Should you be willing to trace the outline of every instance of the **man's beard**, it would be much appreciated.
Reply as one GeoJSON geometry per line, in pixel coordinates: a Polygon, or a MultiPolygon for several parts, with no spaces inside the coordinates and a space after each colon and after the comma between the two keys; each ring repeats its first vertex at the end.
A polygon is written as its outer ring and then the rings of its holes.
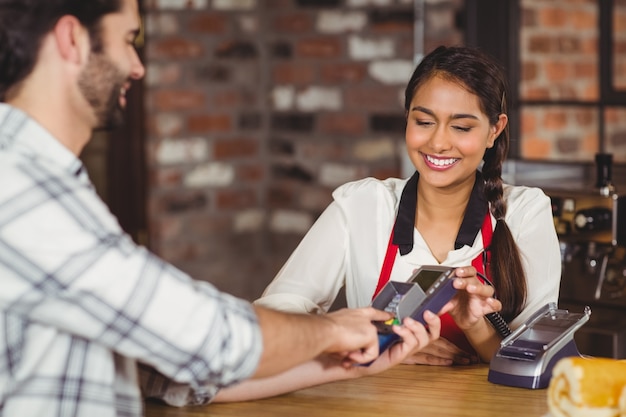
{"type": "Polygon", "coordinates": [[[127,78],[104,53],[97,53],[91,52],[89,58],[87,65],[81,74],[78,83],[80,89],[83,95],[90,105],[95,113],[97,120],[95,129],[114,129],[124,124],[124,110],[120,105],[120,92],[126,82],[127,78]]]}

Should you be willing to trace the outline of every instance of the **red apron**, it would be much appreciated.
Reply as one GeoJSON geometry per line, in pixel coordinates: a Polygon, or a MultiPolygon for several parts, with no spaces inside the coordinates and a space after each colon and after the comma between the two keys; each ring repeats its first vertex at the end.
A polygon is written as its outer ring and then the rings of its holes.
{"type": "MultiPolygon", "coordinates": [[[[441,316],[441,336],[468,353],[475,353],[475,351],[466,338],[464,334],[458,327],[450,315],[447,313],[441,316]]],[[[490,214],[488,212],[485,217],[481,227],[481,231],[484,250],[471,263],[476,270],[490,278],[489,272],[485,270],[485,266],[489,264],[490,260],[490,253],[487,249],[491,241],[493,232],[490,214]],[[486,252],[486,259],[482,258],[486,252]]],[[[398,249],[398,245],[393,243],[393,228],[391,234],[378,282],[373,298],[378,294],[389,280],[398,249]]],[[[479,280],[483,281],[479,276],[479,280]]]]}

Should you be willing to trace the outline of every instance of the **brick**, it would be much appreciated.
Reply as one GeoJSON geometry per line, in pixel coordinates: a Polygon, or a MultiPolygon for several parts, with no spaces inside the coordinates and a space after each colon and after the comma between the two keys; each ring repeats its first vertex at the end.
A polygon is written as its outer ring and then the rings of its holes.
{"type": "Polygon", "coordinates": [[[404,113],[403,103],[404,97],[404,88],[393,88],[381,86],[357,87],[347,89],[344,93],[345,99],[345,104],[346,108],[353,108],[368,111],[387,111],[395,108],[400,115],[404,113]]]}
{"type": "Polygon", "coordinates": [[[270,43],[269,48],[271,57],[279,59],[283,58],[284,59],[292,57],[294,53],[292,45],[290,43],[283,41],[276,41],[270,43]]]}
{"type": "Polygon", "coordinates": [[[227,21],[224,15],[213,13],[204,12],[202,13],[196,13],[189,21],[187,27],[190,32],[213,34],[211,35],[226,33],[227,25],[227,21]]]}
{"type": "Polygon", "coordinates": [[[176,191],[159,197],[160,202],[159,204],[166,213],[173,214],[190,211],[203,209],[207,207],[209,201],[206,195],[202,192],[188,193],[183,193],[176,191]]]}
{"type": "Polygon", "coordinates": [[[158,39],[153,40],[147,44],[147,60],[166,60],[170,59],[174,60],[196,58],[201,56],[204,54],[204,50],[200,43],[182,38],[169,38],[160,40],[158,39]]]}
{"type": "Polygon", "coordinates": [[[407,60],[387,60],[383,61],[375,61],[369,64],[369,74],[371,78],[383,84],[390,85],[405,85],[409,80],[414,69],[413,61],[407,60]]]}
{"type": "Polygon", "coordinates": [[[522,81],[526,82],[535,80],[538,75],[538,66],[536,62],[532,62],[524,61],[521,65],[521,72],[520,76],[522,81]]]}
{"type": "Polygon", "coordinates": [[[270,186],[267,193],[267,203],[269,207],[287,207],[292,205],[295,200],[295,194],[290,188],[282,186],[270,186]]]}
{"type": "Polygon", "coordinates": [[[259,32],[259,19],[255,16],[240,16],[237,22],[238,27],[241,32],[247,34],[255,34],[259,32]]]}
{"type": "Polygon", "coordinates": [[[560,28],[567,27],[568,23],[567,15],[562,8],[554,7],[549,7],[545,6],[538,10],[538,25],[547,29],[552,28],[560,28]]]}
{"type": "Polygon", "coordinates": [[[564,54],[579,55],[581,48],[580,39],[576,37],[572,36],[558,36],[556,40],[558,51],[559,53],[564,54]]]}
{"type": "Polygon", "coordinates": [[[366,121],[365,116],[356,114],[350,114],[345,112],[341,114],[333,113],[325,113],[319,115],[318,128],[320,132],[335,134],[344,134],[352,136],[362,136],[366,130],[366,121]]]}
{"type": "Polygon", "coordinates": [[[535,112],[528,110],[524,111],[521,111],[521,116],[520,129],[523,138],[533,133],[537,132],[537,116],[535,112]]]}
{"type": "Polygon", "coordinates": [[[235,173],[234,169],[231,165],[218,162],[210,162],[197,166],[186,175],[183,182],[186,187],[194,188],[215,187],[224,187],[232,185],[235,177],[235,173]]]}
{"type": "MultiPolygon", "coordinates": [[[[612,147],[619,148],[625,148],[626,146],[626,131],[622,131],[609,135],[608,142],[612,147]]],[[[622,161],[624,160],[624,156],[626,156],[626,152],[620,152],[620,153],[622,157],[622,161]]]]}
{"type": "Polygon", "coordinates": [[[598,79],[598,73],[599,69],[596,62],[576,62],[571,65],[574,69],[574,77],[577,79],[581,79],[586,78],[586,79],[594,81],[598,79]]]}
{"type": "Polygon", "coordinates": [[[210,216],[205,212],[191,212],[185,215],[186,225],[184,232],[186,237],[195,236],[200,237],[214,235],[227,235],[232,230],[233,224],[229,216],[215,215],[210,216]]]}
{"type": "Polygon", "coordinates": [[[250,102],[256,101],[256,99],[253,92],[247,91],[240,89],[235,90],[230,88],[223,91],[214,91],[208,96],[211,103],[210,108],[235,108],[246,105],[250,102]]]}
{"type": "Polygon", "coordinates": [[[580,31],[586,31],[584,30],[594,31],[597,29],[598,21],[598,13],[594,12],[598,9],[593,8],[593,9],[576,10],[572,10],[569,15],[569,20],[573,28],[580,31]]]}
{"type": "Polygon", "coordinates": [[[273,17],[271,25],[274,32],[281,33],[309,33],[313,31],[314,25],[313,17],[309,13],[296,12],[273,17]]]}
{"type": "Polygon", "coordinates": [[[386,38],[369,40],[353,35],[348,38],[348,54],[351,59],[358,60],[369,60],[387,58],[391,58],[395,56],[395,47],[392,39],[386,38]]]}
{"type": "Polygon", "coordinates": [[[178,64],[147,64],[145,82],[148,87],[159,87],[175,84],[179,82],[181,78],[181,66],[178,64]]]}
{"type": "Polygon", "coordinates": [[[220,83],[231,82],[233,78],[233,74],[230,67],[226,65],[217,63],[210,63],[205,65],[198,65],[195,69],[195,74],[199,81],[204,82],[220,83]]]}
{"type": "Polygon", "coordinates": [[[311,7],[320,8],[339,7],[342,1],[338,0],[295,0],[296,5],[299,7],[311,7]]]}
{"type": "Polygon", "coordinates": [[[242,11],[248,11],[257,8],[257,0],[213,0],[213,8],[217,10],[242,11]]]}
{"type": "Polygon", "coordinates": [[[271,94],[272,105],[273,109],[280,111],[289,111],[294,109],[295,103],[296,94],[294,86],[286,86],[277,86],[272,89],[271,94]]]}
{"type": "Polygon", "coordinates": [[[369,122],[371,130],[375,132],[402,133],[404,133],[406,128],[406,120],[404,114],[372,114],[370,118],[369,122]]]}
{"type": "Polygon", "coordinates": [[[147,0],[145,5],[147,9],[166,10],[170,9],[173,10],[196,9],[202,9],[207,7],[208,0],[147,0]]]}
{"type": "Polygon", "coordinates": [[[302,132],[304,133],[312,131],[314,125],[315,117],[312,115],[302,114],[289,113],[285,114],[272,114],[271,128],[277,130],[284,130],[302,132]]]}
{"type": "Polygon", "coordinates": [[[305,187],[299,195],[298,203],[300,207],[309,211],[322,212],[332,201],[332,186],[331,188],[316,186],[311,186],[309,187],[305,187]]]}
{"type": "Polygon", "coordinates": [[[206,98],[203,92],[196,90],[192,91],[188,90],[180,90],[169,89],[167,90],[160,90],[148,95],[148,99],[154,101],[154,106],[157,110],[162,111],[188,110],[192,109],[205,107],[206,98]]]}
{"type": "Polygon", "coordinates": [[[342,51],[340,39],[336,38],[325,37],[323,38],[319,38],[307,39],[296,41],[295,49],[298,57],[303,58],[337,58],[341,56],[342,51]]]}
{"type": "Polygon", "coordinates": [[[354,146],[353,154],[359,160],[368,162],[373,161],[392,158],[396,156],[396,148],[394,142],[390,139],[380,139],[378,140],[369,140],[360,142],[354,146]]]}
{"type": "Polygon", "coordinates": [[[158,14],[149,14],[145,16],[145,27],[146,35],[153,36],[160,36],[173,35],[178,33],[180,29],[179,21],[176,14],[163,12],[158,14]]]}
{"type": "Polygon", "coordinates": [[[558,131],[563,130],[567,126],[568,122],[567,114],[563,111],[559,110],[550,110],[545,112],[543,118],[543,124],[542,128],[549,130],[553,130],[558,131]]]}
{"type": "Polygon", "coordinates": [[[262,126],[263,119],[262,114],[258,113],[246,112],[246,113],[239,115],[238,122],[238,127],[242,130],[259,130],[262,126]]]}
{"type": "Polygon", "coordinates": [[[313,224],[313,220],[310,214],[302,212],[283,210],[277,210],[272,213],[270,220],[270,230],[277,233],[294,233],[303,234],[307,232],[313,224]]]}
{"type": "Polygon", "coordinates": [[[375,178],[383,180],[391,177],[398,178],[402,177],[402,174],[398,166],[385,166],[381,167],[373,167],[370,175],[375,178]]]}
{"type": "Polygon", "coordinates": [[[332,63],[323,65],[320,71],[321,77],[321,82],[331,84],[356,83],[363,81],[366,77],[367,73],[367,67],[365,63],[357,62],[352,62],[348,63],[332,63]]]}
{"type": "Polygon", "coordinates": [[[216,58],[225,58],[248,59],[253,59],[258,57],[258,52],[257,47],[254,43],[245,41],[228,41],[221,44],[216,48],[215,53],[216,58]]]}
{"type": "Polygon", "coordinates": [[[269,151],[272,155],[285,156],[293,156],[295,152],[294,144],[290,140],[274,138],[269,140],[269,146],[268,144],[269,151]]]}
{"type": "Polygon", "coordinates": [[[215,140],[213,153],[215,160],[221,160],[248,157],[259,157],[259,145],[258,140],[242,138],[236,139],[227,139],[215,140]]]}
{"type": "Polygon", "coordinates": [[[539,53],[546,54],[556,52],[556,48],[554,44],[554,39],[548,36],[544,35],[539,35],[537,36],[531,36],[528,42],[528,51],[534,53],[539,53]]]}
{"type": "Polygon", "coordinates": [[[224,132],[232,130],[233,125],[231,117],[227,115],[211,114],[205,114],[203,115],[195,115],[189,116],[187,122],[189,131],[197,133],[210,132],[224,132]]]}
{"type": "Polygon", "coordinates": [[[222,190],[218,190],[216,194],[216,205],[219,210],[232,210],[247,209],[258,205],[258,198],[255,190],[249,189],[243,189],[239,190],[235,189],[227,189],[222,190]]]}
{"type": "Polygon", "coordinates": [[[364,29],[368,22],[368,18],[366,14],[362,12],[358,12],[354,11],[350,12],[332,11],[323,11],[318,14],[316,25],[316,30],[321,33],[334,34],[350,32],[358,32],[364,29]]]}
{"type": "Polygon", "coordinates": [[[234,231],[237,233],[242,233],[260,231],[262,230],[265,222],[266,217],[264,211],[260,209],[249,209],[244,211],[239,212],[235,215],[234,222],[234,231]]]}
{"type": "Polygon", "coordinates": [[[312,112],[328,110],[329,111],[336,111],[341,110],[343,106],[341,93],[337,88],[312,86],[296,94],[296,106],[297,110],[305,112],[312,112]]]}
{"type": "Polygon", "coordinates": [[[579,153],[581,144],[579,138],[580,137],[566,136],[564,137],[558,138],[555,144],[556,151],[564,155],[568,155],[575,154],[579,153]]]}
{"type": "Polygon", "coordinates": [[[165,168],[161,167],[150,174],[150,185],[154,187],[161,188],[169,188],[180,187],[183,182],[184,175],[181,167],[169,167],[165,168]]]}
{"type": "Polygon", "coordinates": [[[165,139],[157,146],[156,161],[159,165],[178,164],[193,164],[204,161],[209,157],[208,145],[206,139],[197,136],[197,138],[181,139],[165,139]]]}
{"type": "Polygon", "coordinates": [[[579,126],[590,127],[594,127],[598,122],[596,115],[595,109],[575,109],[574,114],[575,121],[579,126]]]}
{"type": "Polygon", "coordinates": [[[286,84],[301,85],[307,85],[314,82],[316,75],[315,69],[310,65],[303,64],[296,62],[286,62],[284,63],[277,63],[272,69],[272,80],[274,84],[282,85],[286,84]]]}
{"type": "Polygon", "coordinates": [[[318,139],[317,141],[299,144],[299,150],[298,155],[308,161],[319,161],[317,160],[327,161],[331,160],[336,161],[340,161],[349,158],[352,154],[350,145],[337,141],[330,141],[322,142],[318,139]]]}
{"type": "Polygon", "coordinates": [[[320,184],[329,187],[335,187],[345,183],[353,181],[363,177],[363,172],[357,167],[343,164],[329,163],[323,163],[320,169],[319,180],[320,184]]]}
{"type": "Polygon", "coordinates": [[[149,124],[154,126],[154,133],[159,137],[177,136],[182,131],[184,124],[184,118],[180,114],[170,113],[153,113],[153,123],[149,124]]]}
{"type": "Polygon", "coordinates": [[[273,164],[271,167],[272,176],[277,179],[286,179],[299,181],[304,182],[312,182],[314,178],[312,174],[305,168],[300,165],[292,164],[273,164]]]}
{"type": "Polygon", "coordinates": [[[570,77],[570,66],[568,63],[555,61],[546,60],[543,66],[545,75],[548,82],[562,82],[570,77]]]}
{"type": "Polygon", "coordinates": [[[378,6],[388,6],[392,4],[393,4],[393,0],[347,0],[347,6],[350,7],[357,7],[378,6]]]}
{"type": "Polygon", "coordinates": [[[257,164],[239,165],[236,168],[236,180],[247,183],[257,183],[265,179],[265,166],[258,163],[257,164]]]}
{"type": "Polygon", "coordinates": [[[550,94],[546,87],[525,87],[527,88],[522,87],[520,90],[521,92],[520,96],[524,99],[529,100],[540,100],[549,98],[550,94]]]}
{"type": "Polygon", "coordinates": [[[542,139],[531,137],[526,137],[521,143],[521,156],[526,159],[533,160],[537,160],[546,159],[550,156],[552,147],[550,142],[546,141],[542,139]]]}
{"type": "Polygon", "coordinates": [[[375,9],[368,12],[370,24],[374,31],[380,32],[401,33],[412,32],[414,24],[414,9],[412,8],[394,9],[375,9]]]}
{"type": "Polygon", "coordinates": [[[180,235],[182,228],[182,222],[179,217],[167,216],[160,216],[160,217],[151,221],[150,224],[151,237],[154,239],[164,240],[168,240],[173,239],[180,235]]]}

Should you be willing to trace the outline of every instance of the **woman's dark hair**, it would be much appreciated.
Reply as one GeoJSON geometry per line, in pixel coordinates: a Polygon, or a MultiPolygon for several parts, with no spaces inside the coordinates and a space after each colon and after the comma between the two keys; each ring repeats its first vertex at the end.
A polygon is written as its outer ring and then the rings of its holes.
{"type": "Polygon", "coordinates": [[[102,17],[107,14],[119,11],[121,7],[121,0],[0,0],[0,101],[5,101],[5,95],[10,88],[25,79],[30,73],[34,67],[41,44],[43,38],[54,26],[63,15],[73,15],[87,28],[92,42],[92,50],[96,52],[102,49],[100,34],[100,22],[102,17]]]}
{"type": "MultiPolygon", "coordinates": [[[[503,163],[507,155],[509,146],[508,123],[491,148],[486,149],[483,159],[482,173],[485,183],[484,192],[492,213],[496,220],[496,225],[490,246],[491,254],[490,273],[499,299],[503,304],[502,316],[509,322],[520,313],[525,302],[527,291],[526,282],[519,251],[505,220],[507,208],[503,195],[503,189],[501,176],[503,163]]],[[[440,46],[425,57],[417,67],[412,75],[405,92],[405,109],[408,115],[411,102],[416,91],[425,82],[435,76],[455,82],[478,97],[481,109],[487,116],[492,125],[498,121],[499,115],[507,113],[508,85],[503,69],[497,61],[479,49],[470,47],[448,47],[440,46]]]]}

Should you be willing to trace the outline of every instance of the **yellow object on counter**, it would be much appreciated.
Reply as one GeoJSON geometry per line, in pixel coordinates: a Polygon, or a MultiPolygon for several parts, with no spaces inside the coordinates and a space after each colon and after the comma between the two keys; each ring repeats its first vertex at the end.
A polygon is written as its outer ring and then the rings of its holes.
{"type": "Polygon", "coordinates": [[[605,358],[577,357],[568,357],[560,360],[554,367],[548,390],[548,404],[550,412],[553,417],[626,417],[626,360],[618,360],[605,358]]]}

